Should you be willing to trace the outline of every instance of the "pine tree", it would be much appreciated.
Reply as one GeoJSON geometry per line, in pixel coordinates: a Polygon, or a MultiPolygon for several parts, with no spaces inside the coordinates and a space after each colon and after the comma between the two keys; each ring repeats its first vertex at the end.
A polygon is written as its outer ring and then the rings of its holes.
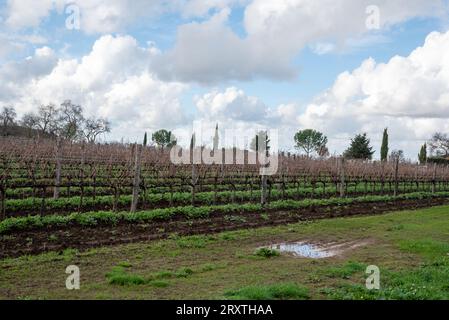
{"type": "Polygon", "coordinates": [[[389,129],[385,128],[383,134],[382,144],[381,149],[381,161],[387,161],[388,157],[389,149],[389,141],[388,130],[389,129]]]}
{"type": "Polygon", "coordinates": [[[427,144],[425,143],[421,148],[419,153],[418,156],[418,157],[420,164],[425,164],[427,161],[427,144]]]}
{"type": "Polygon", "coordinates": [[[326,145],[329,139],[322,133],[318,131],[311,129],[308,129],[297,132],[294,137],[295,144],[295,148],[299,149],[304,151],[308,158],[314,152],[318,153],[322,152],[327,149],[326,145]]]}
{"type": "Polygon", "coordinates": [[[375,152],[370,145],[370,141],[367,137],[366,133],[362,134],[359,134],[354,137],[351,141],[350,147],[344,152],[344,156],[345,158],[354,159],[362,159],[367,160],[367,159],[371,160],[374,153],[375,152]]]}

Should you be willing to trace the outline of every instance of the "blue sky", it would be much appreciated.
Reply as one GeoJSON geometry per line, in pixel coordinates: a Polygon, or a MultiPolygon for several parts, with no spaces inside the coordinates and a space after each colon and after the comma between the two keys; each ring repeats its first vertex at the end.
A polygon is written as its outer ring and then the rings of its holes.
{"type": "Polygon", "coordinates": [[[291,135],[296,131],[308,127],[316,127],[330,136],[330,150],[338,154],[344,149],[347,138],[359,132],[368,132],[373,142],[377,142],[383,127],[389,126],[396,141],[395,147],[403,149],[409,157],[414,158],[419,144],[425,141],[433,130],[445,131],[449,105],[445,107],[447,61],[440,54],[429,67],[425,57],[411,57],[412,52],[425,44],[424,50],[428,56],[446,48],[448,1],[397,0],[396,5],[384,0],[370,1],[255,0],[179,1],[151,1],[102,0],[84,1],[47,0],[40,2],[25,0],[0,0],[0,81],[0,105],[14,105],[20,115],[35,111],[38,105],[65,97],[83,105],[89,114],[111,118],[114,125],[113,140],[122,137],[133,139],[143,130],[152,131],[164,126],[182,135],[186,133],[193,119],[248,128],[263,126],[281,130],[286,135],[280,143],[284,149],[292,149],[291,135]],[[74,3],[81,12],[81,30],[67,30],[65,8],[74,3]],[[368,16],[364,8],[374,3],[379,10],[379,29],[367,30],[364,23],[368,16]],[[421,88],[420,81],[424,81],[422,87],[427,89],[434,82],[437,92],[420,93],[414,98],[414,88],[421,88]],[[431,109],[427,115],[417,111],[417,101],[431,109]],[[421,77],[424,73],[434,74],[436,68],[441,71],[435,78],[421,77]],[[427,44],[426,39],[435,32],[440,35],[427,44]],[[10,75],[15,72],[24,76],[18,80],[10,75]],[[382,85],[387,81],[392,81],[391,90],[382,85]],[[320,46],[327,48],[327,52],[317,53],[320,46]],[[371,57],[377,64],[365,63],[371,57]],[[105,79],[95,72],[107,73],[105,79]],[[346,111],[348,123],[342,117],[346,111]]]}

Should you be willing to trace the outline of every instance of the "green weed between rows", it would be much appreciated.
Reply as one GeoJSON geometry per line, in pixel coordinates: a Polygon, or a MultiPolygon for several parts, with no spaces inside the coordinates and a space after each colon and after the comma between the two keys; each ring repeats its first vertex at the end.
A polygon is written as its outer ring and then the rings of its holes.
{"type": "MultiPolygon", "coordinates": [[[[226,203],[236,199],[240,201],[249,201],[260,198],[261,194],[261,190],[243,191],[233,191],[225,190],[217,192],[200,192],[195,195],[195,202],[204,205],[212,205],[216,201],[219,203],[226,203]]],[[[283,191],[276,187],[271,190],[271,198],[274,200],[280,199],[285,196],[286,198],[303,197],[308,197],[312,196],[316,197],[333,195],[338,191],[332,184],[325,189],[322,187],[301,187],[300,189],[289,186],[283,191]]],[[[162,193],[148,193],[145,195],[141,195],[141,200],[154,205],[172,202],[178,205],[189,205],[192,200],[192,196],[190,192],[176,192],[172,193],[166,191],[162,193]]],[[[25,199],[7,199],[5,203],[6,205],[6,211],[12,212],[25,211],[40,211],[42,203],[42,198],[27,198],[25,199]]],[[[46,208],[54,210],[77,210],[81,203],[81,197],[78,195],[75,196],[56,199],[49,198],[44,200],[46,208]]],[[[114,196],[110,195],[97,195],[95,199],[87,194],[83,198],[82,207],[112,207],[114,202],[114,196]]],[[[118,196],[117,205],[122,207],[131,205],[132,196],[128,194],[118,196]]],[[[365,192],[366,190],[360,185],[356,186],[348,186],[347,191],[349,193],[365,192]]],[[[399,192],[405,192],[410,189],[400,185],[399,192]]],[[[378,192],[382,190],[378,185],[374,190],[370,189],[371,192],[378,192]]]]}
{"type": "Polygon", "coordinates": [[[207,218],[213,212],[228,214],[261,211],[265,209],[272,210],[291,210],[305,208],[313,206],[343,206],[355,203],[385,202],[389,201],[410,199],[423,199],[437,197],[449,197],[449,192],[427,193],[419,192],[417,193],[403,194],[396,197],[390,196],[367,196],[355,198],[306,199],[301,201],[289,200],[284,200],[272,202],[264,208],[258,204],[230,204],[226,205],[197,207],[191,206],[157,209],[133,213],[104,211],[84,213],[82,214],[74,213],[63,216],[57,215],[18,217],[8,218],[0,222],[0,234],[4,234],[13,231],[52,226],[66,226],[70,224],[74,224],[84,226],[93,226],[100,224],[114,225],[120,222],[137,223],[147,222],[155,220],[167,220],[175,216],[184,216],[190,219],[201,218],[207,218]]]}

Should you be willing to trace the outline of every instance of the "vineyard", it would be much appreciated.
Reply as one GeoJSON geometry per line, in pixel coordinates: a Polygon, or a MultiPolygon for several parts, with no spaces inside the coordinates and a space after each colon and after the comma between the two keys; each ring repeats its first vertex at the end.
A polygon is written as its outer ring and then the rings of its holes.
{"type": "MultiPolygon", "coordinates": [[[[277,174],[261,177],[258,164],[175,165],[171,163],[169,151],[135,144],[81,144],[59,141],[30,139],[2,138],[1,143],[0,191],[1,195],[0,234],[4,235],[2,256],[66,247],[73,241],[81,247],[151,238],[167,237],[174,232],[185,234],[208,232],[270,224],[280,224],[305,219],[344,215],[384,212],[395,207],[426,206],[445,202],[449,194],[449,167],[439,165],[418,165],[406,163],[345,160],[341,158],[311,159],[280,152],[277,174]],[[48,241],[48,233],[55,233],[58,240],[48,241]],[[68,229],[79,230],[76,234],[66,235],[68,229]],[[123,237],[106,237],[119,231],[123,237]],[[25,244],[33,234],[33,245],[25,244]],[[15,232],[13,241],[6,236],[15,232]]],[[[245,151],[246,159],[250,156],[251,151],[245,151]]]]}

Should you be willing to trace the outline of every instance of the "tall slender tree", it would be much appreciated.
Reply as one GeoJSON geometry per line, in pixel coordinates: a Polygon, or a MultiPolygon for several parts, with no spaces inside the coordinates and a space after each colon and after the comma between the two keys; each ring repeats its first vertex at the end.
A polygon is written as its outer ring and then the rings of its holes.
{"type": "Polygon", "coordinates": [[[389,141],[388,128],[385,128],[383,134],[382,144],[381,149],[381,161],[385,162],[388,158],[389,148],[389,141]]]}
{"type": "Polygon", "coordinates": [[[215,134],[213,140],[213,150],[218,150],[219,144],[219,131],[218,124],[216,125],[215,134]]]}
{"type": "Polygon", "coordinates": [[[143,146],[146,147],[148,142],[147,132],[145,132],[143,142],[143,146]]]}
{"type": "Polygon", "coordinates": [[[422,146],[418,155],[418,157],[420,164],[425,164],[427,161],[427,143],[423,143],[425,144],[422,146]]]}

